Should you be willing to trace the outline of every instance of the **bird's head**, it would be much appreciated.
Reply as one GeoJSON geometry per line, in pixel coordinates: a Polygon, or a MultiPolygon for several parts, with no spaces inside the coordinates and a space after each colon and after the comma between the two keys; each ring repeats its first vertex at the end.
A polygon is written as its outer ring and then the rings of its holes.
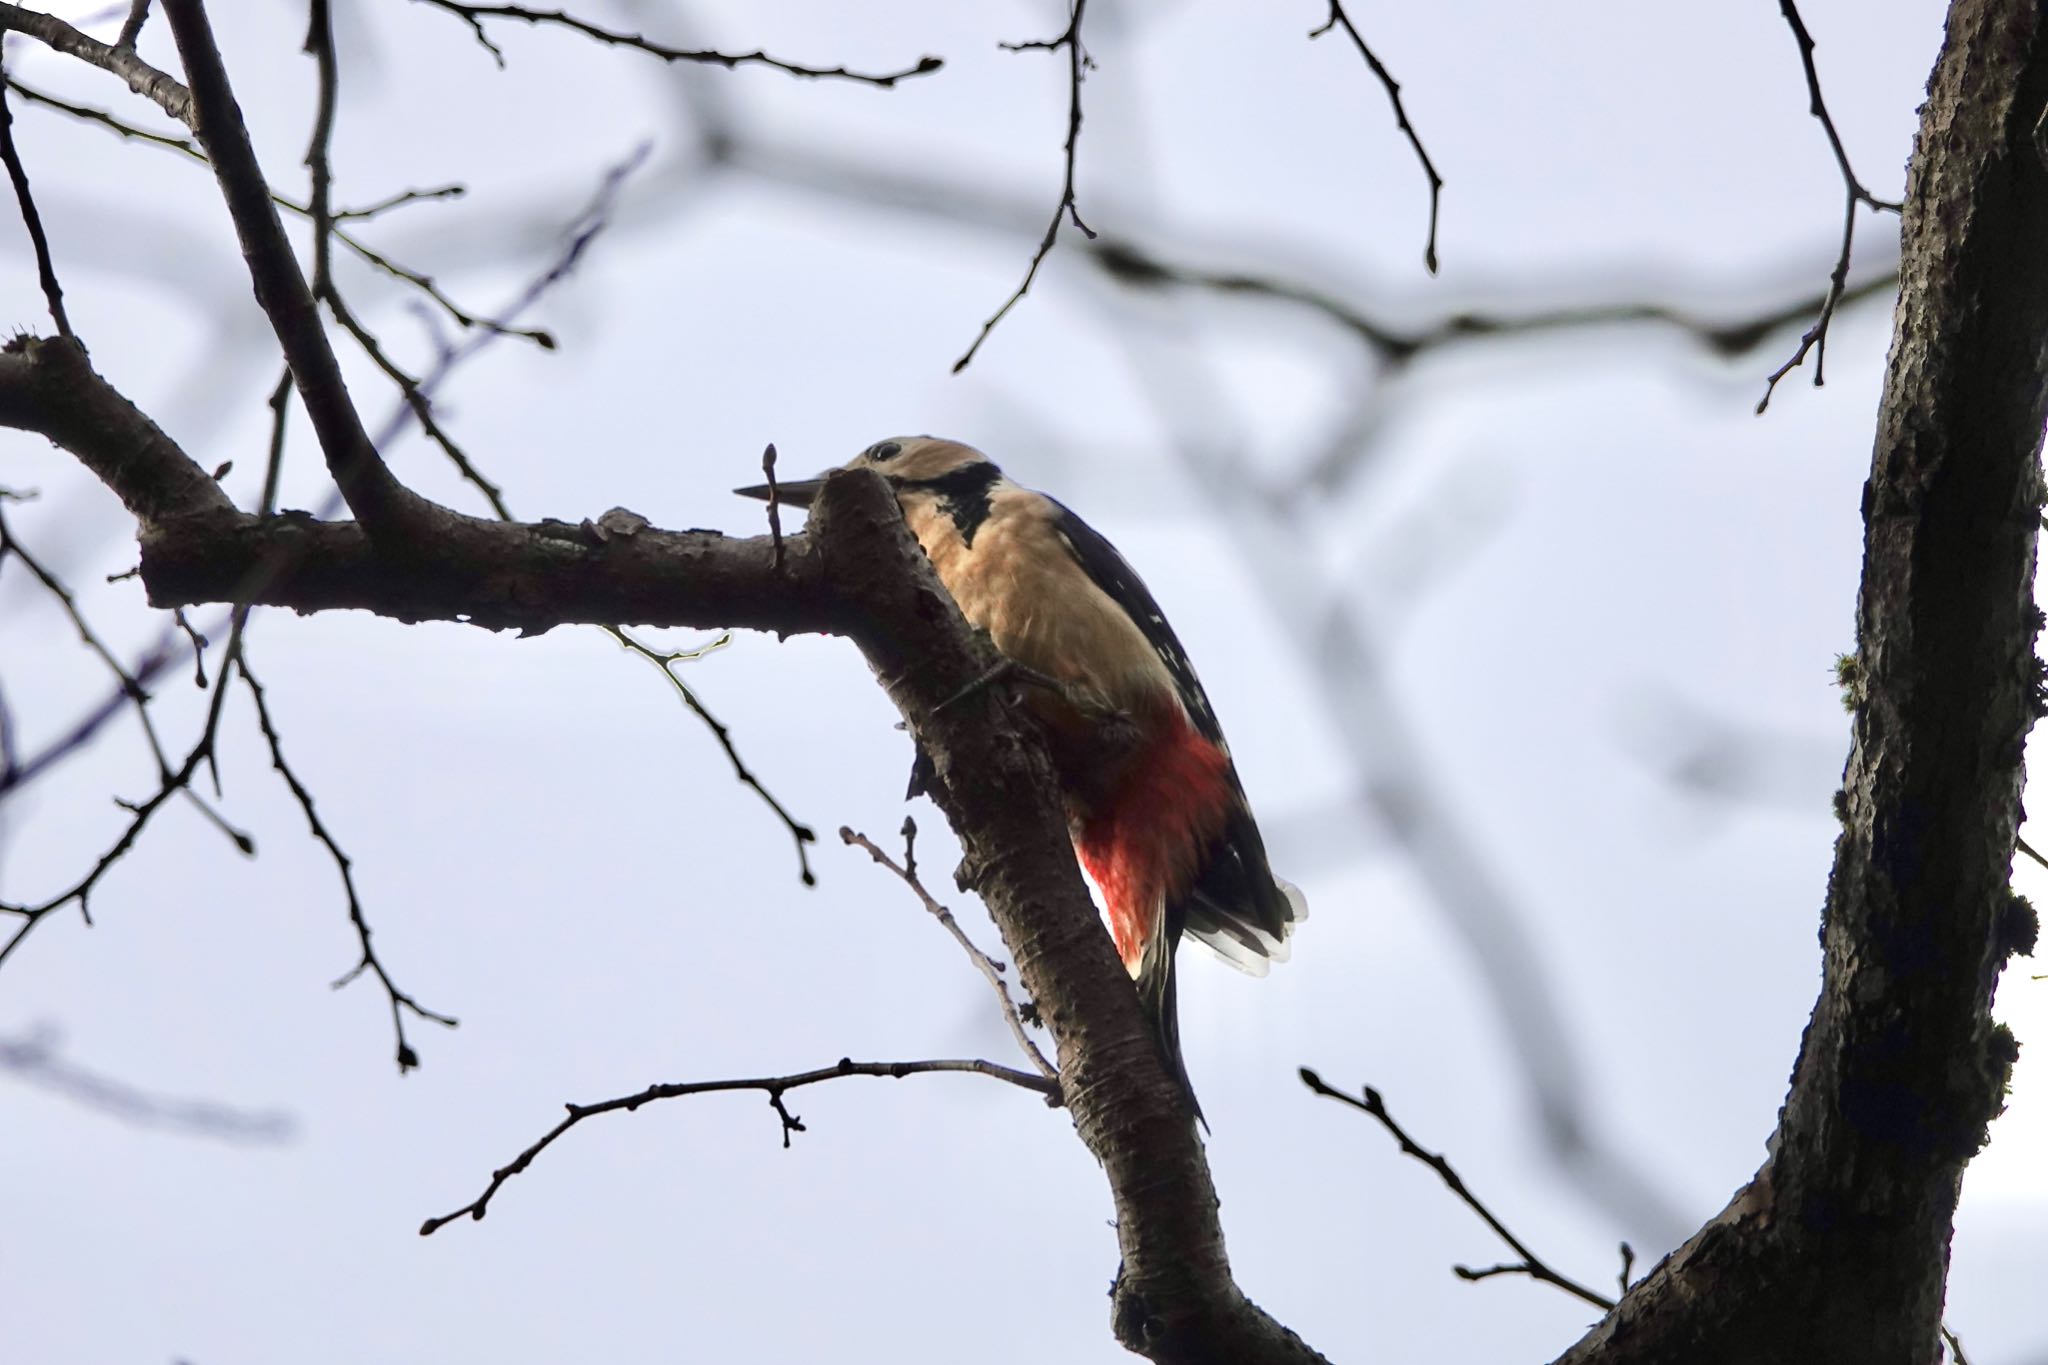
{"type": "MultiPolygon", "coordinates": [[[[962,471],[982,466],[993,472],[994,465],[979,451],[961,442],[928,436],[898,436],[874,443],[839,468],[846,469],[873,468],[900,492],[907,488],[930,485],[962,471]]],[[[808,507],[821,489],[825,475],[813,479],[776,484],[775,499],[782,505],[808,507]]],[[[771,496],[768,484],[736,488],[737,495],[765,501],[771,496]]]]}

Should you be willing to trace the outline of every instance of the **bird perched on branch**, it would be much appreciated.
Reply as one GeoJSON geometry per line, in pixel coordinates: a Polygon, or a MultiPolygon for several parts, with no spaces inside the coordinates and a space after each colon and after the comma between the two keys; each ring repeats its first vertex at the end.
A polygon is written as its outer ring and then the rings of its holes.
{"type": "MultiPolygon", "coordinates": [[[[1017,673],[1040,684],[1026,690],[1026,703],[1045,731],[1080,862],[1102,895],[1113,941],[1147,1009],[1166,1062],[1199,1116],[1179,1048],[1173,953],[1184,933],[1255,976],[1287,956],[1289,932],[1307,911],[1298,889],[1275,877],[1213,710],[1176,636],[1141,580],[1109,542],[1056,500],[1013,483],[982,453],[962,443],[928,437],[899,437],[875,443],[846,466],[879,472],[895,491],[909,525],[969,623],[984,631],[1017,673]]],[[[808,507],[823,479],[777,485],[778,502],[808,507]]],[[[765,501],[771,490],[764,485],[735,491],[765,501]]]]}

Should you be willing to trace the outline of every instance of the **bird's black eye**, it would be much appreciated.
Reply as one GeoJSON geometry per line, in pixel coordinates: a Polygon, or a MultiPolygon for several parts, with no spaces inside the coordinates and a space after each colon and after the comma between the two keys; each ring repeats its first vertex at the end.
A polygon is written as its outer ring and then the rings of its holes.
{"type": "Polygon", "coordinates": [[[873,462],[884,462],[901,453],[901,444],[893,441],[884,441],[871,446],[865,453],[866,457],[873,462]]]}

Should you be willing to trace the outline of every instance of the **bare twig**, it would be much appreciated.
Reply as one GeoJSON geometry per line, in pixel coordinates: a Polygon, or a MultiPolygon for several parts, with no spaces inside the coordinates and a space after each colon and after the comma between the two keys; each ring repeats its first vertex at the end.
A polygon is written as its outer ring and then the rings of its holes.
{"type": "Polygon", "coordinates": [[[546,11],[518,5],[477,5],[448,0],[422,0],[432,6],[459,17],[468,24],[479,44],[489,51],[501,69],[505,64],[503,51],[487,36],[484,19],[515,20],[536,27],[551,25],[566,28],[603,44],[640,51],[668,63],[687,62],[719,65],[731,69],[744,64],[763,65],[805,78],[836,78],[888,88],[905,79],[938,71],[944,64],[940,57],[926,55],[914,66],[890,73],[870,74],[854,72],[844,67],[820,68],[786,62],[759,50],[739,54],[669,47],[639,35],[610,30],[562,11],[546,11]]]}
{"type": "Polygon", "coordinates": [[[1810,351],[1815,354],[1814,387],[1824,386],[1825,347],[1831,321],[1844,294],[1852,252],[1857,208],[1861,204],[1875,211],[1901,212],[1902,203],[1876,198],[1855,175],[1845,148],[1823,98],[1814,58],[1815,43],[1802,20],[1795,0],[1780,0],[1780,10],[1796,40],[1810,96],[1810,112],[1823,127],[1843,180],[1845,195],[1844,222],[1840,249],[1817,318],[1802,337],[1793,355],[1768,377],[1766,388],[1755,409],[1758,414],[1765,412],[1778,382],[1803,362],[1810,351]]]}
{"type": "MultiPolygon", "coordinates": [[[[591,199],[565,227],[559,251],[497,315],[505,325],[523,316],[550,290],[571,274],[597,236],[608,226],[627,178],[644,163],[652,148],[643,142],[627,158],[606,169],[591,199]]],[[[117,688],[45,747],[0,776],[0,799],[22,787],[86,746],[127,702],[127,693],[117,688]]],[[[516,335],[508,326],[493,324],[439,359],[420,386],[431,394],[458,368],[502,336],[516,335]]],[[[167,627],[129,669],[139,684],[145,686],[182,658],[175,627],[167,627]]],[[[283,426],[274,426],[272,451],[261,512],[266,516],[274,508],[283,426]]],[[[381,449],[396,440],[414,409],[403,400],[380,428],[376,442],[381,449]]],[[[288,369],[270,402],[281,423],[291,380],[288,369]]],[[[332,499],[321,515],[332,515],[339,502],[332,499]]],[[[254,597],[253,589],[241,597],[254,597]]]]}
{"type": "Polygon", "coordinates": [[[90,895],[107,872],[127,854],[157,811],[175,794],[187,788],[204,750],[196,746],[177,770],[167,777],[152,796],[142,803],[116,802],[130,812],[130,821],[117,840],[78,881],[63,892],[37,904],[0,902],[0,912],[18,916],[16,930],[0,948],[1,966],[32,930],[52,913],[75,902],[86,921],[90,924],[90,895]]]}
{"type": "Polygon", "coordinates": [[[245,656],[236,658],[237,667],[254,703],[258,724],[271,754],[273,768],[282,776],[306,818],[312,835],[327,849],[339,873],[347,900],[349,917],[362,949],[359,963],[331,984],[338,989],[367,972],[375,976],[386,994],[396,1037],[395,1059],[401,1074],[417,1066],[420,1062],[405,1033],[406,1013],[453,1029],[459,1021],[423,1006],[413,996],[398,988],[372,946],[372,931],[365,917],[352,875],[352,863],[316,812],[314,798],[287,762],[267,704],[264,690],[249,669],[245,656]]]}
{"type": "Polygon", "coordinates": [[[279,1110],[246,1110],[208,1100],[159,1095],[83,1068],[59,1055],[60,1040],[51,1031],[43,1030],[17,1038],[0,1037],[0,1073],[58,1094],[101,1113],[137,1125],[229,1142],[271,1144],[290,1141],[297,1127],[291,1115],[279,1110]]]}
{"type": "Polygon", "coordinates": [[[4,69],[4,53],[0,53],[0,159],[4,161],[35,256],[40,284],[53,320],[63,338],[73,338],[74,334],[63,304],[62,290],[56,277],[47,238],[31,192],[29,181],[13,137],[13,118],[6,96],[7,81],[4,69]]]}
{"type": "Polygon", "coordinates": [[[1087,0],[1073,0],[1069,25],[1054,39],[1004,44],[1005,50],[1054,52],[1064,49],[1068,55],[1069,81],[1068,125],[1063,149],[1064,169],[1061,195],[1043,235],[1030,260],[1023,279],[1006,301],[986,320],[974,341],[952,366],[953,374],[961,371],[971,362],[994,328],[1026,296],[1040,268],[1056,242],[1063,223],[1068,220],[1089,239],[1097,235],[1079,216],[1075,184],[1077,143],[1082,123],[1081,88],[1085,71],[1093,66],[1081,42],[1081,27],[1087,0]]]}
{"type": "Polygon", "coordinates": [[[1940,1333],[1946,1346],[1953,1365],[1970,1365],[1959,1338],[1944,1322],[1940,1328],[1940,1333]]]}
{"type": "Polygon", "coordinates": [[[779,492],[775,472],[777,454],[775,445],[771,441],[765,448],[762,463],[762,467],[768,488],[767,515],[774,551],[775,570],[780,574],[785,567],[786,553],[781,530],[779,492]]]}
{"type": "Polygon", "coordinates": [[[114,45],[117,50],[134,51],[142,29],[150,12],[151,0],[132,0],[130,10],[118,34],[114,45]]]}
{"type": "Polygon", "coordinates": [[[2018,837],[2016,841],[2018,850],[2045,868],[2048,868],[2048,857],[2045,857],[2031,846],[2023,837],[2018,837]]]}
{"type": "Polygon", "coordinates": [[[192,86],[192,101],[200,116],[197,128],[239,236],[259,300],[282,347],[332,475],[352,510],[372,536],[397,540],[411,535],[431,505],[396,479],[371,441],[343,381],[337,358],[322,326],[315,299],[299,269],[252,146],[201,0],[165,0],[165,11],[192,86]]]}
{"type": "Polygon", "coordinates": [[[783,823],[793,839],[800,865],[800,879],[805,886],[814,886],[816,880],[808,862],[808,846],[816,840],[815,831],[798,820],[769,792],[739,756],[728,727],[715,717],[675,671],[678,664],[697,660],[731,642],[726,634],[695,650],[661,651],[639,641],[617,626],[601,627],[624,648],[651,662],[663,673],[690,711],[709,727],[733,767],[735,778],[752,789],[783,823]]]}
{"type": "MultiPolygon", "coordinates": [[[[64,732],[34,753],[0,772],[0,799],[25,786],[90,743],[130,701],[123,685],[118,685],[64,732]]],[[[183,655],[177,644],[178,632],[171,626],[128,669],[139,685],[147,685],[183,655]]]]}
{"type": "MultiPolygon", "coordinates": [[[[334,50],[328,0],[309,0],[309,27],[303,50],[316,59],[319,94],[314,128],[304,162],[310,173],[309,215],[314,234],[314,262],[310,290],[395,385],[412,408],[423,433],[439,445],[464,479],[478,489],[500,520],[512,519],[499,487],[486,478],[435,419],[430,403],[416,379],[393,361],[378,340],[345,304],[332,274],[331,254],[334,220],[331,210],[331,170],[329,152],[337,106],[338,68],[334,50]]],[[[414,282],[462,322],[467,316],[444,300],[427,277],[400,270],[385,262],[386,269],[414,282]]]]}
{"type": "Polygon", "coordinates": [[[995,991],[1004,1020],[1019,1045],[1033,1065],[1055,1088],[1047,1092],[1049,1103],[1060,1103],[1057,1071],[1025,1029],[1022,1013],[1010,994],[1004,977],[1005,965],[992,958],[971,941],[949,909],[933,897],[917,876],[914,856],[915,822],[906,816],[902,831],[905,842],[905,860],[900,866],[866,836],[842,825],[838,833],[845,844],[862,848],[878,864],[889,870],[906,884],[960,946],[995,991]]]}
{"type": "Polygon", "coordinates": [[[1521,1260],[1478,1269],[1460,1265],[1452,1268],[1459,1277],[1472,1282],[1502,1274],[1523,1274],[1553,1285],[1604,1311],[1613,1309],[1615,1301],[1553,1270],[1528,1249],[1469,1189],[1444,1156],[1426,1151],[1414,1142],[1388,1113],[1378,1092],[1370,1086],[1363,1088],[1362,1099],[1327,1085],[1316,1072],[1304,1066],[1299,1073],[1302,1080],[1315,1093],[1332,1098],[1374,1117],[1395,1138],[1402,1152],[1430,1167],[1456,1196],[1474,1211],[1521,1260]]]}
{"type": "MultiPolygon", "coordinates": [[[[1405,364],[1428,352],[1471,343],[1622,326],[1653,325],[1674,330],[1718,357],[1731,358],[1749,353],[1772,334],[1812,312],[1823,301],[1808,293],[1754,313],[1715,317],[1674,302],[1620,300],[1495,313],[1453,312],[1419,324],[1401,324],[1378,317],[1326,287],[1277,277],[1185,265],[1166,260],[1126,241],[1103,239],[1089,253],[1115,281],[1136,288],[1191,288],[1229,295],[1269,299],[1313,310],[1351,333],[1382,360],[1393,365],[1405,364]]],[[[1838,306],[1884,295],[1897,286],[1896,272],[1860,281],[1837,300],[1838,306]]]]}
{"type": "Polygon", "coordinates": [[[195,677],[194,686],[202,690],[207,689],[208,683],[204,660],[204,652],[209,640],[192,624],[181,607],[173,611],[174,624],[187,638],[191,646],[195,677]]]}
{"type": "MultiPolygon", "coordinates": [[[[93,629],[71,590],[14,536],[4,514],[0,512],[0,558],[11,553],[58,602],[82,642],[113,675],[122,701],[132,706],[157,769],[158,780],[167,795],[176,777],[149,709],[150,697],[139,678],[128,670],[93,629]]],[[[192,805],[246,855],[254,853],[254,841],[196,794],[181,780],[175,788],[183,791],[192,805]]],[[[87,883],[73,889],[82,902],[91,887],[87,883]]],[[[12,769],[17,784],[29,770],[25,766],[12,769]]],[[[199,746],[211,755],[211,738],[209,734],[199,746]]],[[[55,908],[73,898],[69,895],[44,908],[55,908]]],[[[182,613],[177,614],[174,621],[183,625],[182,613]]],[[[194,632],[193,639],[203,643],[194,632]]]]}
{"type": "MultiPolygon", "coordinates": [[[[515,328],[500,319],[471,312],[452,299],[430,275],[412,269],[388,257],[339,224],[348,219],[367,220],[406,203],[457,197],[466,192],[460,185],[453,185],[426,191],[407,190],[360,210],[345,210],[331,214],[329,235],[374,269],[419,290],[463,329],[480,328],[499,335],[525,340],[552,351],[556,344],[552,334],[543,329],[515,328]]],[[[209,164],[205,150],[192,139],[161,133],[124,122],[105,111],[66,101],[7,77],[7,86],[30,102],[52,108],[71,117],[104,127],[118,136],[175,151],[200,164],[209,164]]],[[[311,219],[313,207],[272,190],[271,202],[288,212],[311,219]]]]}
{"type": "MultiPolygon", "coordinates": [[[[1146,243],[1103,235],[1074,248],[1112,281],[1136,289],[1188,288],[1281,302],[1318,312],[1349,332],[1389,369],[1460,347],[1551,333],[1596,333],[1613,327],[1646,326],[1667,330],[1723,361],[1746,357],[1785,328],[1812,318],[1825,292],[1803,290],[1786,300],[1745,309],[1655,297],[1533,307],[1513,312],[1448,311],[1415,323],[1398,317],[1367,292],[1342,286],[1343,268],[1331,262],[1304,279],[1247,268],[1217,268],[1172,256],[1146,243]]],[[[978,193],[911,168],[867,157],[742,144],[728,158],[748,174],[831,198],[911,212],[970,229],[1009,236],[1040,233],[1040,220],[1029,206],[1008,198],[978,193]]],[[[1685,295],[1715,301],[1751,292],[1760,269],[1752,267],[1702,280],[1685,295]]],[[[1888,264],[1882,271],[1848,284],[1836,308],[1891,295],[1897,284],[1896,267],[1888,264]]],[[[1230,253],[1246,260],[1269,259],[1285,250],[1280,244],[1250,242],[1230,253]]],[[[1324,488],[1336,473],[1326,461],[1305,483],[1324,488]]]]}
{"type": "Polygon", "coordinates": [[[274,512],[278,494],[292,385],[288,368],[280,377],[266,403],[272,412],[272,431],[268,449],[265,475],[257,515],[267,517],[274,512]]]}
{"type": "Polygon", "coordinates": [[[337,111],[338,95],[338,68],[334,48],[328,0],[308,0],[308,28],[302,50],[315,58],[318,94],[314,127],[303,162],[310,175],[309,213],[313,231],[314,264],[311,289],[316,298],[332,292],[331,263],[331,170],[329,150],[337,111]]]}
{"type": "Polygon", "coordinates": [[[35,38],[57,51],[72,56],[122,78],[134,92],[153,101],[179,122],[192,126],[195,116],[190,90],[173,78],[138,58],[133,49],[102,43],[55,16],[0,0],[0,30],[21,32],[35,38]]]}
{"type": "Polygon", "coordinates": [[[784,1148],[789,1146],[792,1133],[806,1131],[803,1122],[786,1108],[782,1097],[791,1090],[847,1076],[902,1078],[919,1074],[966,1073],[986,1075],[1041,1094],[1055,1094],[1054,1084],[1042,1077],[978,1059],[945,1059],[901,1062],[857,1062],[844,1058],[832,1066],[786,1076],[653,1085],[638,1093],[588,1105],[568,1104],[566,1117],[504,1167],[495,1170],[487,1187],[474,1201],[448,1214],[427,1219],[419,1230],[423,1237],[462,1217],[481,1220],[491,1200],[508,1179],[526,1170],[538,1155],[577,1124],[601,1114],[623,1110],[630,1113],[653,1101],[709,1093],[759,1091],[766,1094],[779,1119],[784,1148]]]}
{"type": "Polygon", "coordinates": [[[411,204],[462,198],[468,191],[462,184],[449,184],[424,190],[408,189],[361,208],[339,210],[332,215],[333,221],[367,220],[411,204]]]}
{"type": "MultiPolygon", "coordinates": [[[[412,410],[422,432],[440,448],[461,477],[479,491],[500,521],[514,519],[500,487],[484,475],[435,417],[431,401],[419,380],[391,359],[374,333],[356,318],[329,277],[318,293],[334,318],[347,330],[371,361],[392,381],[412,410]]],[[[552,349],[553,341],[542,333],[544,347],[552,349]]]]}
{"type": "Polygon", "coordinates": [[[1369,67],[1385,89],[1397,119],[1397,126],[1411,144],[1429,183],[1429,223],[1424,259],[1428,273],[1436,274],[1439,266],[1437,246],[1440,199],[1444,181],[1424,147],[1406,112],[1399,84],[1366,42],[1338,0],[1329,0],[1329,15],[1324,23],[1308,33],[1311,40],[1321,37],[1335,27],[1341,27],[1350,38],[1369,67]]]}

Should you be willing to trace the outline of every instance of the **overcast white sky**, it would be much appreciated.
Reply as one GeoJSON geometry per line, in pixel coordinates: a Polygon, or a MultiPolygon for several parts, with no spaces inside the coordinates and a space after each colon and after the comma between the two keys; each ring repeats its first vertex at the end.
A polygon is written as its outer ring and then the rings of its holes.
{"type": "MultiPolygon", "coordinates": [[[[521,515],[581,518],[622,503],[667,526],[760,530],[760,508],[729,498],[769,439],[804,473],[903,430],[960,436],[1083,513],[1143,571],[1202,671],[1281,869],[1313,904],[1292,963],[1255,982],[1189,952],[1182,1020],[1240,1284],[1333,1359],[1542,1360],[1580,1335],[1590,1311],[1539,1283],[1452,1277],[1506,1249],[1368,1120],[1305,1093],[1295,1068],[1370,1085],[1559,1269],[1611,1287],[1626,1238],[1647,1265],[1715,1210],[1760,1163],[1817,981],[1817,933],[1847,728],[1829,669],[1851,640],[1864,479],[1889,321],[1881,304],[1840,318],[1821,391],[1794,377],[1761,420],[1750,410],[1798,329],[1725,363],[1660,333],[1618,330],[1443,353],[1374,391],[1372,363],[1339,328],[1276,303],[1118,294],[1066,244],[964,376],[947,368],[1018,279],[1058,190],[1066,89],[1060,60],[995,47],[1059,30],[1059,6],[805,3],[589,4],[577,12],[684,42],[878,70],[941,54],[946,70],[892,90],[660,64],[556,32],[497,27],[502,74],[457,21],[421,5],[342,6],[341,202],[460,179],[472,192],[363,230],[480,310],[516,294],[609,165],[649,142],[617,226],[538,312],[560,351],[503,343],[459,373],[443,415],[521,515]],[[1282,488],[1364,405],[1375,424],[1354,477],[1289,507],[1278,538],[1189,476],[1191,447],[1282,488]],[[1366,806],[1414,789],[1358,757],[1413,757],[1460,840],[1421,863],[1366,806]],[[829,184],[846,169],[959,188],[957,211],[917,217],[829,184]],[[1564,1079],[1600,1156],[1573,1166],[1544,1141],[1532,1074],[1564,1079]],[[1518,928],[1490,979],[1447,904],[1478,883],[1518,928]],[[748,170],[701,168],[690,130],[726,121],[748,170]],[[1501,1003],[1501,979],[1555,1010],[1556,1035],[1501,1003]]],[[[0,1041],[55,1033],[65,1062],[159,1093],[291,1116],[290,1141],[233,1144],[127,1123],[0,1069],[0,1314],[9,1362],[323,1362],[1118,1359],[1104,1298],[1117,1259],[1104,1184],[1061,1113],[973,1076],[842,1082],[791,1097],[810,1128],[786,1151],[759,1095],[681,1100],[586,1124],[503,1190],[486,1221],[416,1236],[555,1120],[559,1107],[670,1081],[803,1070],[838,1059],[1010,1054],[984,984],[902,888],[831,837],[841,823],[893,837],[909,753],[883,697],[843,642],[746,636],[688,673],[769,787],[823,835],[806,891],[783,833],[654,674],[591,630],[517,642],[464,628],[262,613],[249,640],[292,758],[348,852],[390,970],[461,1029],[413,1028],[425,1065],[401,1080],[375,987],[325,988],[356,956],[334,870],[276,779],[243,696],[229,700],[225,806],[261,848],[246,862],[188,809],[172,808],[93,899],[98,926],[49,922],[0,973],[0,1041]]],[[[1089,224],[1189,264],[1313,283],[1389,319],[1652,297],[1731,317],[1823,284],[1842,192],[1776,5],[1359,7],[1445,179],[1440,278],[1422,273],[1425,187],[1376,84],[1340,38],[1305,42],[1320,4],[1094,3],[1079,190],[1089,224]]],[[[209,177],[181,160],[17,103],[14,114],[76,324],[100,370],[254,502],[276,364],[209,177]]],[[[2020,964],[1999,999],[2027,1049],[1959,1214],[1948,1317],[1979,1365],[2048,1364],[2037,1290],[2048,1270],[2048,988],[2020,964]]],[[[1833,115],[1872,190],[1897,195],[1943,6],[1808,0],[1833,115]]],[[[0,433],[0,484],[44,494],[8,517],[131,649],[160,628],[131,581],[132,527],[112,498],[39,440],[0,433]]],[[[39,897],[89,865],[154,778],[127,726],[0,816],[0,895],[39,897]]],[[[221,2],[229,68],[275,184],[297,190],[313,89],[299,4],[221,2]]],[[[0,579],[0,680],[31,750],[104,686],[49,604],[13,566],[0,579]]],[[[11,73],[158,126],[113,78],[14,42],[11,73]]],[[[350,267],[344,287],[413,365],[429,354],[414,298],[350,267]]],[[[47,322],[12,209],[0,230],[0,322],[36,331],[47,322]]],[[[392,457],[417,486],[474,508],[435,450],[409,435],[392,457]]],[[[284,502],[316,507],[327,490],[303,426],[293,428],[284,502]]],[[[182,673],[160,685],[169,744],[188,745],[204,701],[182,673]]],[[[924,860],[943,886],[952,845],[923,803],[924,860]]],[[[1896,225],[1864,217],[1861,259],[1882,268],[1896,225]]],[[[388,388],[356,365],[358,400],[381,419],[388,388]]],[[[174,63],[157,20],[141,51],[174,63]]]]}

